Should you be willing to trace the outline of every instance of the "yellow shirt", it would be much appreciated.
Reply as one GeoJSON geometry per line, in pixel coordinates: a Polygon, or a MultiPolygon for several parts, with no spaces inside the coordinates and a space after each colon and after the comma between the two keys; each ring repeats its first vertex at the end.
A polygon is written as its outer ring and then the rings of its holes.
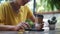
{"type": "Polygon", "coordinates": [[[21,6],[19,10],[19,11],[18,15],[17,13],[13,11],[12,7],[9,2],[5,2],[5,3],[0,4],[0,24],[11,25],[17,25],[18,23],[25,22],[26,19],[31,17],[33,14],[25,4],[25,6],[21,6]]]}

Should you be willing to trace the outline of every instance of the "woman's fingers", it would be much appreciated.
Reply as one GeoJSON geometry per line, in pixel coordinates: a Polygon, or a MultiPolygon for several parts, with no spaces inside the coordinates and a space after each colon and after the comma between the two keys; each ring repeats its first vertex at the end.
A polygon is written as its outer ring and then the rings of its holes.
{"type": "Polygon", "coordinates": [[[27,28],[31,28],[29,24],[27,23],[23,23],[27,28]]]}
{"type": "Polygon", "coordinates": [[[22,29],[31,28],[29,24],[25,22],[23,22],[17,25],[19,29],[17,30],[22,29]]]}
{"type": "Polygon", "coordinates": [[[30,28],[30,25],[28,23],[24,22],[23,24],[22,22],[22,26],[25,28],[30,28]]]}

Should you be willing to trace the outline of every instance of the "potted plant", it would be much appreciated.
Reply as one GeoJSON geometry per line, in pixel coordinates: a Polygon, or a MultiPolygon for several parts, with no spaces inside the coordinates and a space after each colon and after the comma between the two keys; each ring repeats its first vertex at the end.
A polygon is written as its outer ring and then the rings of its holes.
{"type": "Polygon", "coordinates": [[[51,20],[48,20],[49,26],[50,31],[51,30],[55,30],[55,25],[57,22],[55,15],[54,18],[53,16],[51,20]]]}

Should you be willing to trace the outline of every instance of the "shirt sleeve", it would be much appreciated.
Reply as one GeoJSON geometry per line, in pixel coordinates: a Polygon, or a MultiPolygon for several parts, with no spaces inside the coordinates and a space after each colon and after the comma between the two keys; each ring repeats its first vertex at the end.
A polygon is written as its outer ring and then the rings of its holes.
{"type": "Polygon", "coordinates": [[[33,12],[30,10],[28,6],[27,7],[27,11],[28,9],[27,14],[27,18],[29,18],[33,16],[33,12]]]}

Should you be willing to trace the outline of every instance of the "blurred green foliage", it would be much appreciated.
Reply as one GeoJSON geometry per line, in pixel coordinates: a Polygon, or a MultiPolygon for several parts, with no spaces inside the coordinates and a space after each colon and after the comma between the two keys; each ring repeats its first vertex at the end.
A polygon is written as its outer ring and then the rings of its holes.
{"type": "Polygon", "coordinates": [[[60,10],[60,0],[37,0],[41,2],[35,2],[37,3],[36,6],[37,4],[36,8],[38,8],[42,6],[43,6],[45,12],[46,11],[51,11],[60,10]],[[39,5],[39,3],[40,3],[40,4],[39,5]]]}

